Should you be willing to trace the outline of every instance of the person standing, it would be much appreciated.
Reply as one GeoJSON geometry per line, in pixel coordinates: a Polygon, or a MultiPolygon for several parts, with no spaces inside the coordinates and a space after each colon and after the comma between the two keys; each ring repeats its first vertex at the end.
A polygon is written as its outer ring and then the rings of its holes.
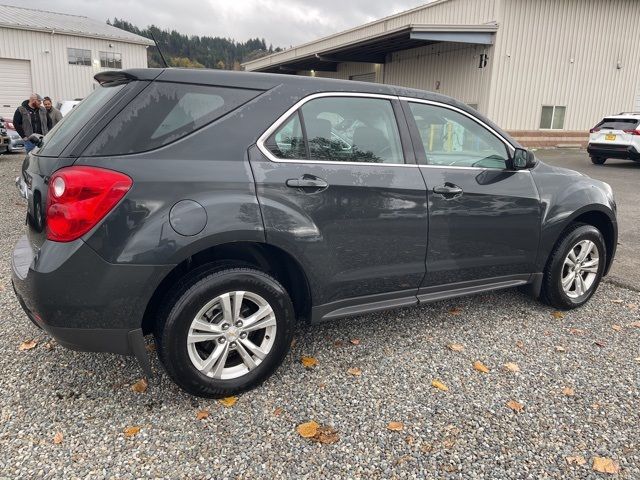
{"type": "Polygon", "coordinates": [[[48,122],[46,110],[42,105],[42,98],[39,94],[34,93],[17,108],[13,118],[13,122],[16,130],[25,142],[25,149],[27,154],[37,146],[29,140],[29,137],[34,134],[46,135],[48,132],[48,122]]]}
{"type": "Polygon", "coordinates": [[[45,95],[43,103],[47,113],[48,125],[48,129],[51,130],[61,119],[62,121],[62,116],[61,112],[57,108],[53,107],[51,98],[45,95]]]}

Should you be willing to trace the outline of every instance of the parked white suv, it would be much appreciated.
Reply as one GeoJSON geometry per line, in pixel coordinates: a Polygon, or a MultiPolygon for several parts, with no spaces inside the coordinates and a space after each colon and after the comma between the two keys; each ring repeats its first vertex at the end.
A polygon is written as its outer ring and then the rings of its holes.
{"type": "Polygon", "coordinates": [[[590,130],[589,144],[587,149],[593,164],[603,165],[608,158],[614,158],[640,161],[640,112],[624,112],[617,115],[609,116],[605,118],[590,130]]]}

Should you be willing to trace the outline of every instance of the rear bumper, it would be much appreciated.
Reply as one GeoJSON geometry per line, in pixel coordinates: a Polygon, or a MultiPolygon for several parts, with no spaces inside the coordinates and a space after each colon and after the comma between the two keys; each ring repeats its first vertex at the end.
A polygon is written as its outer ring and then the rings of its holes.
{"type": "Polygon", "coordinates": [[[636,161],[640,161],[640,152],[632,145],[615,145],[595,143],[589,143],[587,149],[590,156],[597,157],[608,158],[627,159],[636,161]]]}
{"type": "Polygon", "coordinates": [[[106,262],[81,240],[67,243],[45,242],[36,253],[27,236],[22,236],[14,250],[12,260],[12,280],[15,293],[23,309],[33,323],[48,333],[63,346],[75,350],[97,352],[109,352],[139,357],[141,348],[144,355],[144,343],[141,325],[146,305],[157,285],[171,267],[165,266],[116,265],[106,262]]]}

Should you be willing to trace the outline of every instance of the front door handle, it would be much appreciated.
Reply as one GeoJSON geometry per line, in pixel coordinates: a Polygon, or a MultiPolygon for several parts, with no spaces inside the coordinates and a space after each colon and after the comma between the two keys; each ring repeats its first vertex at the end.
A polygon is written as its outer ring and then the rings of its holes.
{"type": "Polygon", "coordinates": [[[447,182],[441,186],[434,187],[433,192],[436,194],[444,196],[446,198],[453,198],[459,196],[463,194],[463,189],[457,185],[447,182]]]}
{"type": "Polygon", "coordinates": [[[288,187],[295,188],[322,190],[328,188],[329,184],[324,180],[320,178],[313,176],[306,176],[306,175],[301,178],[297,179],[290,179],[286,180],[286,184],[288,187]]]}

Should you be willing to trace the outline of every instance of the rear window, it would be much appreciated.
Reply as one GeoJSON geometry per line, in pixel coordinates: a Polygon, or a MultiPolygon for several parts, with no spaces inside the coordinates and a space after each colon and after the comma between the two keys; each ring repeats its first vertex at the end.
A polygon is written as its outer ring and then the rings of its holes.
{"type": "Polygon", "coordinates": [[[59,156],[65,148],[80,131],[100,110],[104,105],[113,100],[120,91],[127,86],[121,83],[110,86],[98,86],[92,93],[79,103],[68,113],[55,126],[43,139],[43,146],[37,150],[37,155],[44,156],[59,156]]]}
{"type": "Polygon", "coordinates": [[[84,156],[104,156],[137,153],[152,150],[168,144],[225,115],[258,95],[259,91],[242,89],[162,82],[153,82],[122,110],[94,140],[84,152],[84,156]]]}
{"type": "Polygon", "coordinates": [[[635,119],[622,119],[617,118],[613,119],[605,119],[598,124],[595,128],[609,130],[634,130],[638,125],[639,121],[635,119]]]}

